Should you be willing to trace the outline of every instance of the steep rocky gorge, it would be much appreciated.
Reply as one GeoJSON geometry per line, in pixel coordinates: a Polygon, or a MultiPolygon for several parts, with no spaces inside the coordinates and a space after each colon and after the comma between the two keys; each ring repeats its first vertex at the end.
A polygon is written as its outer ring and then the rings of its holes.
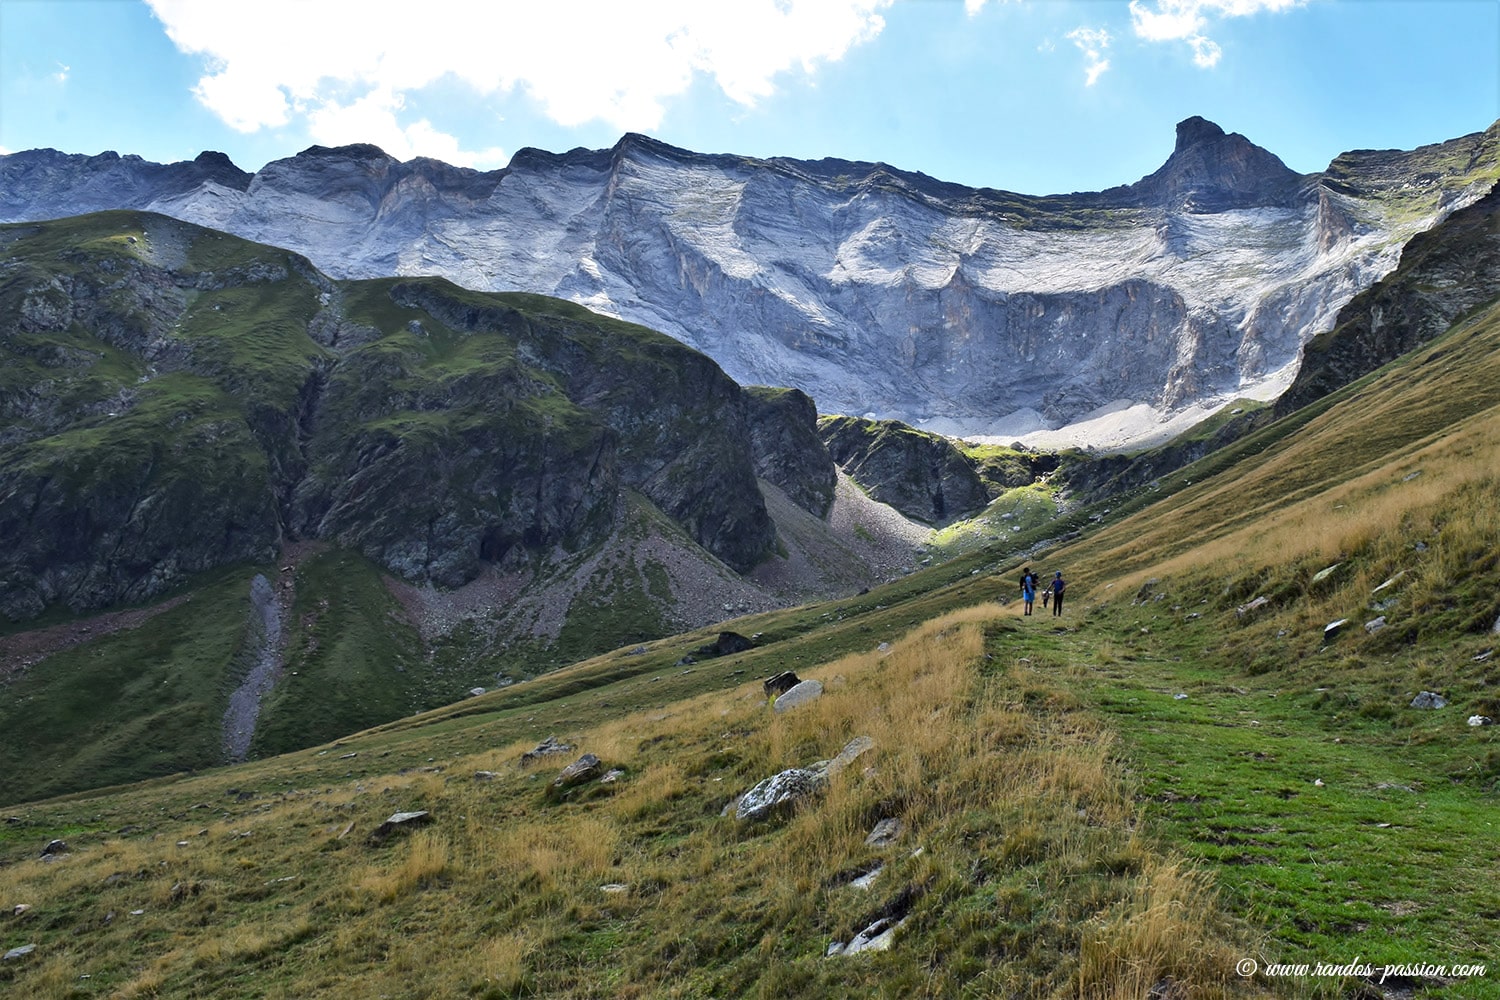
{"type": "Polygon", "coordinates": [[[1342,305],[1392,268],[1405,240],[1485,194],[1500,173],[1496,128],[1415,151],[1349,152],[1318,174],[1297,175],[1264,149],[1199,117],[1180,123],[1174,148],[1161,169],[1133,184],[1095,193],[1035,197],[950,184],[880,164],[697,154],[630,134],[610,150],[519,151],[506,169],[483,174],[423,159],[400,163],[372,146],[311,149],[246,176],[209,157],[169,167],[35,150],[0,158],[4,219],[37,219],[113,207],[142,207],[296,250],[338,278],[439,274],[467,288],[542,292],[657,329],[701,350],[739,382],[791,386],[811,394],[823,412],[877,416],[947,432],[1015,435],[1064,424],[1119,401],[1148,404],[1160,412],[1241,394],[1273,395],[1290,380],[1305,341],[1331,326],[1342,305]]]}

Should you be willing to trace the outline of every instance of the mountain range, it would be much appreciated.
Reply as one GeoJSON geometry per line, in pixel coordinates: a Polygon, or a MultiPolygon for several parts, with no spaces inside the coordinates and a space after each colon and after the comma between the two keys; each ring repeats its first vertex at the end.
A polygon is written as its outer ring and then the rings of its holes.
{"type": "MultiPolygon", "coordinates": [[[[696,154],[631,133],[609,150],[518,151],[506,169],[482,173],[421,158],[402,163],[373,146],[315,147],[249,174],[216,152],[167,166],[115,155],[82,156],[37,149],[0,158],[0,221],[30,221],[119,208],[145,209],[298,252],[335,279],[437,274],[470,289],[543,293],[664,332],[708,355],[739,383],[796,387],[814,397],[820,411],[898,420],[946,433],[1016,437],[1134,406],[1156,419],[1241,396],[1273,397],[1292,381],[1304,343],[1333,325],[1339,309],[1395,266],[1405,241],[1486,194],[1500,175],[1500,126],[1414,151],[1349,151],[1316,174],[1298,175],[1267,150],[1200,117],[1180,122],[1173,151],[1159,170],[1131,184],[1100,192],[1038,197],[955,185],[881,164],[696,154]]],[[[1109,438],[1123,444],[1152,434],[1151,420],[1109,438]]]]}

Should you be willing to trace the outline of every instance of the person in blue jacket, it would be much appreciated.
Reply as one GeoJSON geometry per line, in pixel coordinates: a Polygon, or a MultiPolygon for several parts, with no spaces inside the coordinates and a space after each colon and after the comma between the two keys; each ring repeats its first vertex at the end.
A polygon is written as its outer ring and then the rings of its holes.
{"type": "Polygon", "coordinates": [[[1066,583],[1060,571],[1056,571],[1049,588],[1052,596],[1052,607],[1054,616],[1061,616],[1066,583]]]}

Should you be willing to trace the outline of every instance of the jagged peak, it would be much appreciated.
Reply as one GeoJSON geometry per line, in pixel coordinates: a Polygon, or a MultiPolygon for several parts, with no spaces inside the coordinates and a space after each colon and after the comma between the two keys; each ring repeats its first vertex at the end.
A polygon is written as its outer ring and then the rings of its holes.
{"type": "Polygon", "coordinates": [[[335,158],[365,160],[382,159],[395,161],[395,158],[376,145],[367,143],[357,143],[334,147],[328,147],[320,145],[313,145],[297,153],[293,159],[302,158],[335,158]]]}
{"type": "Polygon", "coordinates": [[[1192,116],[1176,124],[1176,144],[1174,150],[1174,155],[1194,146],[1224,138],[1226,134],[1222,127],[1211,121],[1200,116],[1192,116]]]}

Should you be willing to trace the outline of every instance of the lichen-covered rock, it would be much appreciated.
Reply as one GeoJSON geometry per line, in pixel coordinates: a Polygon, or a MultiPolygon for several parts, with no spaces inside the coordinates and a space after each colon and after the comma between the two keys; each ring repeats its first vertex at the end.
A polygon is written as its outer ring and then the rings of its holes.
{"type": "Polygon", "coordinates": [[[823,689],[822,683],[816,680],[804,680],[777,697],[774,703],[774,712],[781,713],[807,703],[821,696],[823,689]]]}
{"type": "Polygon", "coordinates": [[[758,822],[787,812],[797,804],[821,792],[826,785],[826,778],[814,771],[802,768],[792,768],[765,779],[755,785],[739,800],[735,810],[736,819],[747,822],[758,822]]]}
{"type": "Polygon", "coordinates": [[[577,760],[563,769],[553,781],[551,786],[556,790],[565,790],[591,781],[603,775],[604,768],[600,758],[591,753],[586,753],[577,760]]]}

